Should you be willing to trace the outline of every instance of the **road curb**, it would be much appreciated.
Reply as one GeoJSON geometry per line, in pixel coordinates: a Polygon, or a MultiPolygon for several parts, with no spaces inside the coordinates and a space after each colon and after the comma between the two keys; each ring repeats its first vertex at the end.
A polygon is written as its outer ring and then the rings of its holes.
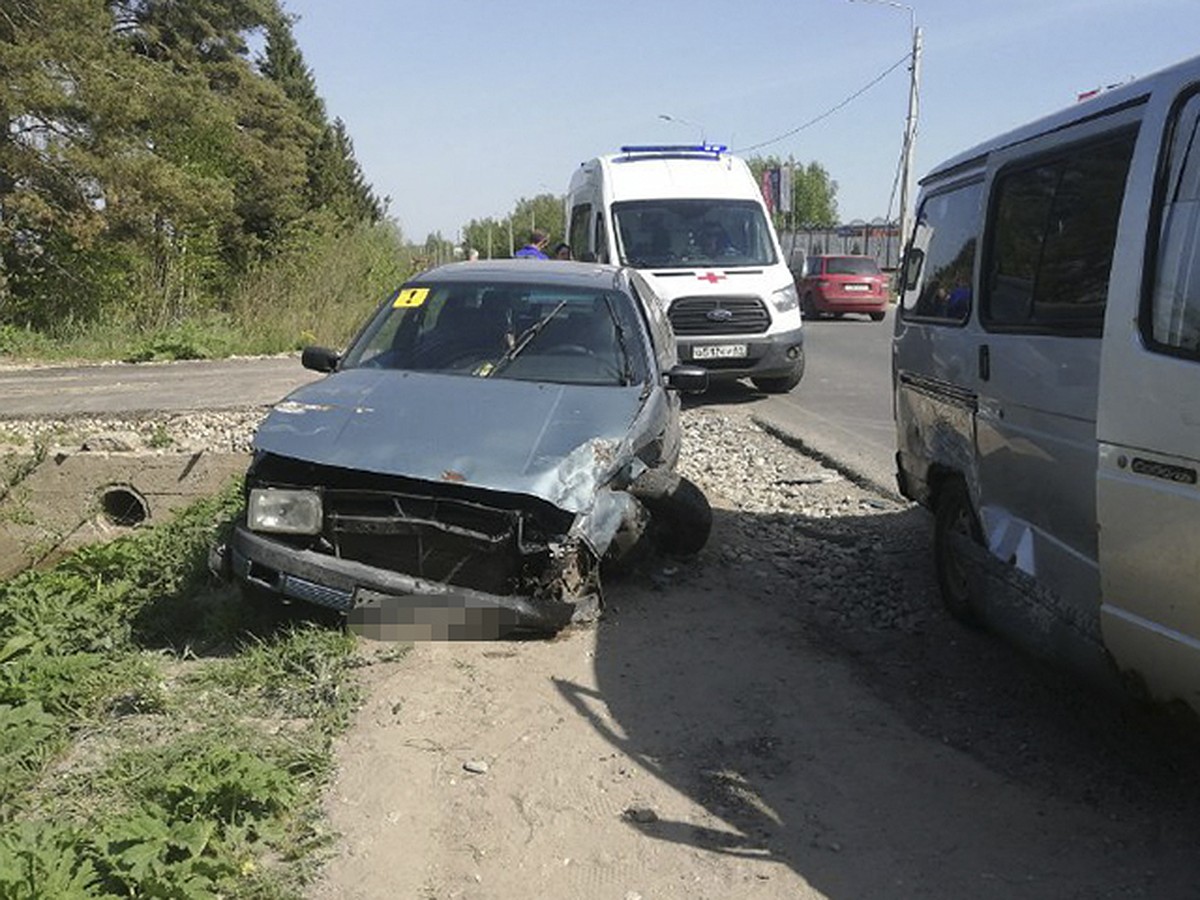
{"type": "Polygon", "coordinates": [[[751,415],[752,421],[766,432],[786,445],[819,461],[860,487],[897,502],[908,502],[898,492],[894,485],[887,485],[847,459],[844,455],[828,448],[818,439],[803,436],[788,428],[763,416],[760,412],[751,415]]]}

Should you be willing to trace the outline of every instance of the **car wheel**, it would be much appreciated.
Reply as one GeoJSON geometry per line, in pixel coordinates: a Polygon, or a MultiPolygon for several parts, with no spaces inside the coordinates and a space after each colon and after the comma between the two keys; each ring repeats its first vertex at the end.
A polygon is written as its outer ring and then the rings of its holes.
{"type": "Polygon", "coordinates": [[[702,549],[710,536],[713,517],[711,507],[703,491],[690,480],[680,477],[674,489],[648,504],[655,522],[659,545],[664,552],[680,555],[693,555],[702,549]]]}
{"type": "Polygon", "coordinates": [[[978,605],[975,601],[968,566],[961,549],[965,538],[982,546],[982,531],[972,506],[966,484],[960,479],[954,478],[940,490],[935,510],[934,533],[934,557],[937,580],[944,605],[954,617],[967,624],[980,625],[978,605]]]}
{"type": "Polygon", "coordinates": [[[802,313],[805,318],[815,319],[819,318],[819,313],[816,307],[812,293],[810,292],[804,295],[802,303],[802,313]]]}
{"type": "Polygon", "coordinates": [[[762,376],[752,377],[751,381],[758,390],[770,394],[780,394],[787,393],[799,384],[802,379],[805,368],[805,357],[802,350],[799,358],[792,372],[784,376],[770,377],[762,376]]]}
{"type": "Polygon", "coordinates": [[[885,316],[885,312],[873,312],[869,314],[871,321],[876,322],[884,321],[885,316]]]}

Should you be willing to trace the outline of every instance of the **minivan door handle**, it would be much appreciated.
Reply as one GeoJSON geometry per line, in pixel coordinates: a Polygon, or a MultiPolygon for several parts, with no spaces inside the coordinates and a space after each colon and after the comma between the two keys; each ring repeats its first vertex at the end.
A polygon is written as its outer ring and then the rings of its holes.
{"type": "Polygon", "coordinates": [[[978,355],[978,372],[980,380],[985,382],[990,379],[990,350],[988,345],[984,344],[979,346],[978,355]]]}

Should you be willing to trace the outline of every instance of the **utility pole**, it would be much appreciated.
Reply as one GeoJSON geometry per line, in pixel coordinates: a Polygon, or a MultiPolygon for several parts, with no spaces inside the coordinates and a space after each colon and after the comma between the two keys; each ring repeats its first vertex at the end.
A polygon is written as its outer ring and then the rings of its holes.
{"type": "MultiPolygon", "coordinates": [[[[920,27],[915,25],[915,15],[911,21],[912,43],[910,70],[911,74],[908,107],[903,147],[903,157],[900,192],[900,253],[903,254],[911,230],[911,217],[909,209],[909,203],[913,185],[913,161],[915,146],[918,110],[920,59],[922,46],[922,33],[920,27]]],[[[910,16],[914,15],[910,7],[910,16]]]]}
{"type": "Polygon", "coordinates": [[[862,2],[891,7],[909,13],[911,42],[910,85],[906,123],[902,151],[900,186],[900,213],[899,232],[900,252],[902,256],[909,235],[911,219],[909,211],[909,201],[913,191],[913,167],[919,103],[919,78],[922,43],[921,29],[917,26],[914,7],[896,0],[850,0],[850,2],[862,2]]]}

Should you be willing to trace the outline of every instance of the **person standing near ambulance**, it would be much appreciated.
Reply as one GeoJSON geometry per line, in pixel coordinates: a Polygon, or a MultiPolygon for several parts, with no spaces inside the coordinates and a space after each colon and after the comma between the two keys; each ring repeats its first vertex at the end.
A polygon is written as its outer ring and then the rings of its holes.
{"type": "Polygon", "coordinates": [[[549,239],[546,233],[538,229],[533,229],[530,234],[529,242],[514,253],[514,258],[535,259],[547,260],[549,258],[544,251],[549,239]]]}

